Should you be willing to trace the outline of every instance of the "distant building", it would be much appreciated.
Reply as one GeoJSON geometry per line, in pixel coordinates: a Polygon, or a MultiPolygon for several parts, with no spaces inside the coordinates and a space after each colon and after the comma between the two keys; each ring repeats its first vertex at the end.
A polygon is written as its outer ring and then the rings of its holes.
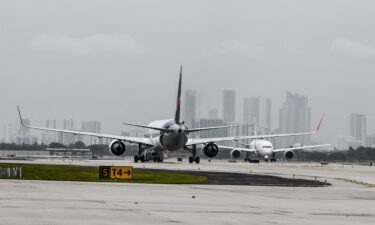
{"type": "Polygon", "coordinates": [[[209,109],[209,114],[208,118],[211,119],[218,119],[218,110],[216,109],[209,109]]]}
{"type": "Polygon", "coordinates": [[[350,144],[353,140],[353,137],[349,136],[336,136],[336,143],[335,148],[339,150],[348,150],[350,146],[350,144]]]}
{"type": "Polygon", "coordinates": [[[189,128],[193,128],[194,126],[195,125],[197,112],[196,113],[197,107],[197,96],[196,91],[192,90],[186,90],[185,94],[185,98],[183,104],[182,104],[184,108],[184,116],[183,118],[186,124],[189,128]]]}
{"type": "Polygon", "coordinates": [[[371,134],[373,135],[367,135],[366,138],[366,147],[368,147],[375,148],[375,134],[371,134]]]}
{"type": "MultiPolygon", "coordinates": [[[[98,121],[82,121],[81,124],[81,130],[85,132],[97,133],[101,133],[101,123],[98,121]]],[[[79,141],[83,142],[86,146],[97,144],[102,144],[102,139],[96,137],[88,136],[79,136],[79,141]]]]}
{"type": "Polygon", "coordinates": [[[365,115],[361,114],[351,114],[350,117],[350,134],[354,139],[356,141],[360,141],[362,146],[365,146],[366,144],[366,119],[365,115]]]}
{"type": "Polygon", "coordinates": [[[350,148],[356,149],[360,147],[361,146],[363,146],[361,141],[354,140],[350,140],[352,141],[348,141],[350,142],[348,143],[350,148]]]}
{"type": "MultiPolygon", "coordinates": [[[[76,140],[75,135],[66,133],[64,133],[62,143],[67,146],[67,145],[74,144],[76,140]]],[[[74,120],[71,118],[63,121],[63,129],[68,130],[74,130],[74,120]]]]}
{"type": "Polygon", "coordinates": [[[14,124],[8,124],[7,129],[7,135],[6,135],[7,137],[6,142],[9,143],[16,143],[15,139],[16,135],[16,133],[15,129],[14,124]]]}
{"type": "Polygon", "coordinates": [[[234,90],[224,90],[223,93],[223,121],[228,124],[234,123],[235,121],[235,99],[236,99],[234,90]]]}
{"type": "Polygon", "coordinates": [[[270,132],[272,128],[271,126],[272,110],[272,102],[271,98],[266,98],[265,101],[264,109],[262,113],[263,121],[263,127],[265,127],[268,133],[270,132]]]}
{"type": "MultiPolygon", "coordinates": [[[[222,128],[224,129],[219,129],[203,131],[199,132],[200,138],[204,138],[221,137],[227,137],[229,134],[229,128],[222,128]]],[[[227,124],[220,119],[200,119],[198,122],[197,127],[207,127],[220,126],[224,126],[227,124]]]]}
{"type": "Polygon", "coordinates": [[[245,98],[244,99],[244,106],[243,123],[246,124],[252,124],[255,122],[259,127],[260,123],[260,98],[258,97],[247,97],[245,98]]]}
{"type": "Polygon", "coordinates": [[[244,124],[254,124],[254,119],[257,126],[262,133],[269,133],[271,130],[271,99],[269,98],[251,97],[247,97],[243,99],[245,100],[244,101],[243,123],[244,124]]]}
{"type": "MultiPolygon", "coordinates": [[[[62,136],[60,133],[54,132],[50,132],[46,131],[42,136],[43,136],[42,141],[44,144],[48,145],[52,142],[56,142],[63,143],[61,142],[59,140],[59,135],[62,136]]],[[[46,127],[49,128],[56,129],[57,127],[57,120],[46,120],[46,127]]]]}
{"type": "MultiPolygon", "coordinates": [[[[14,142],[19,145],[26,144],[26,145],[30,145],[38,142],[38,141],[37,137],[33,136],[30,135],[30,129],[26,128],[20,124],[16,133],[16,135],[14,139],[14,142]]],[[[25,118],[24,117],[23,122],[25,125],[26,126],[30,126],[30,120],[25,118]]]]}
{"type": "MultiPolygon", "coordinates": [[[[286,100],[280,109],[279,114],[279,130],[281,133],[285,133],[306,132],[310,131],[311,115],[311,110],[308,104],[308,97],[297,94],[294,94],[287,92],[286,100]]],[[[310,136],[300,136],[294,137],[283,138],[282,142],[284,146],[290,146],[296,143],[309,144],[310,140],[310,136]]]]}

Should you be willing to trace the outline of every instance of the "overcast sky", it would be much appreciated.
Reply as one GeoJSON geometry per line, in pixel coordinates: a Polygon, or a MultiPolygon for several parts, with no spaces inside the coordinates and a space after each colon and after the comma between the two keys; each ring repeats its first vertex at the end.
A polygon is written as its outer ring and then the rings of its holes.
{"type": "Polygon", "coordinates": [[[222,89],[233,89],[237,91],[237,120],[242,121],[242,105],[244,96],[263,96],[272,98],[274,128],[278,127],[278,110],[285,99],[286,90],[308,96],[312,112],[312,123],[314,127],[323,112],[327,114],[321,132],[315,139],[334,143],[336,135],[349,134],[349,113],[364,113],[368,118],[368,133],[375,133],[375,107],[374,103],[375,67],[375,1],[360,0],[270,1],[266,0],[252,1],[175,1],[109,1],[79,0],[65,1],[4,1],[0,3],[0,70],[1,84],[0,93],[1,115],[0,119],[1,137],[5,126],[17,120],[16,105],[22,105],[23,114],[35,125],[45,125],[45,119],[62,119],[72,117],[77,120],[98,120],[102,122],[102,132],[118,134],[124,128],[119,122],[147,123],[152,120],[172,117],[174,112],[179,65],[184,65],[183,89],[196,89],[200,94],[202,116],[210,108],[221,108],[222,89]]]}

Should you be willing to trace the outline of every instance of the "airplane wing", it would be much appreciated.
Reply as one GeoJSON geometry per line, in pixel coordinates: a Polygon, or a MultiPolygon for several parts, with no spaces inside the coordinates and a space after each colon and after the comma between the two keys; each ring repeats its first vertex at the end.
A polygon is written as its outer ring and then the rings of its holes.
{"type": "Polygon", "coordinates": [[[203,144],[219,142],[230,141],[236,141],[237,139],[237,137],[221,137],[217,138],[189,138],[187,144],[186,142],[186,146],[196,145],[203,144]]]}
{"type": "Polygon", "coordinates": [[[317,126],[314,130],[310,132],[294,133],[279,134],[263,135],[248,136],[236,137],[235,140],[237,140],[253,139],[272,138],[277,137],[285,137],[296,136],[311,135],[317,133],[320,129],[320,127],[322,123],[324,118],[324,114],[323,114],[317,126]]]}
{"type": "MultiPolygon", "coordinates": [[[[295,150],[299,150],[313,148],[324,147],[331,146],[331,144],[323,144],[321,145],[316,145],[306,146],[296,147],[288,148],[278,149],[274,149],[273,152],[279,152],[295,150]]],[[[254,149],[238,147],[223,146],[219,145],[218,147],[223,149],[234,150],[234,149],[247,152],[255,152],[256,150],[254,149]]]]}
{"type": "Polygon", "coordinates": [[[331,146],[331,144],[324,144],[320,145],[316,145],[306,146],[296,147],[288,148],[274,149],[273,152],[281,152],[295,150],[299,150],[312,148],[325,147],[331,146]]]}
{"type": "Polygon", "coordinates": [[[144,145],[153,146],[152,140],[149,138],[133,137],[114,135],[88,132],[71,130],[59,129],[48,128],[31,126],[26,126],[23,121],[19,107],[18,106],[18,111],[21,123],[22,126],[26,128],[39,130],[55,132],[69,133],[75,135],[83,135],[96,137],[101,138],[105,138],[121,140],[131,143],[143,144],[144,145]]]}
{"type": "Polygon", "coordinates": [[[250,152],[254,152],[257,150],[253,149],[245,148],[238,147],[234,147],[224,146],[218,145],[219,149],[223,149],[232,150],[237,149],[235,150],[250,152]]]}
{"type": "Polygon", "coordinates": [[[315,130],[310,132],[295,133],[281,134],[262,135],[246,136],[230,137],[210,138],[189,138],[189,139],[186,145],[188,146],[195,145],[211,143],[217,142],[230,141],[236,141],[250,139],[258,139],[265,138],[280,137],[299,136],[306,135],[310,135],[314,134],[318,132],[322,123],[324,116],[324,114],[323,114],[315,130]]]}

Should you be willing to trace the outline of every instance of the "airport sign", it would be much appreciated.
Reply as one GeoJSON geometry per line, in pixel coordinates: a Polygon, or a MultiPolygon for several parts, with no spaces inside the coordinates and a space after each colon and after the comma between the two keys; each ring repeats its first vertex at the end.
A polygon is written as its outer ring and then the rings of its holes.
{"type": "Polygon", "coordinates": [[[99,169],[99,178],[102,179],[124,179],[126,180],[133,179],[133,167],[129,166],[100,166],[99,169]]]}

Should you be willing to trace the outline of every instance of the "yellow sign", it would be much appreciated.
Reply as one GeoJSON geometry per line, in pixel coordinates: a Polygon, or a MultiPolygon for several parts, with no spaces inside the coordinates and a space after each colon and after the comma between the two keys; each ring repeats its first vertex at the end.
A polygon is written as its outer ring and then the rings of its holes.
{"type": "Polygon", "coordinates": [[[129,166],[100,166],[99,169],[99,178],[102,179],[133,179],[133,167],[129,166]]]}

